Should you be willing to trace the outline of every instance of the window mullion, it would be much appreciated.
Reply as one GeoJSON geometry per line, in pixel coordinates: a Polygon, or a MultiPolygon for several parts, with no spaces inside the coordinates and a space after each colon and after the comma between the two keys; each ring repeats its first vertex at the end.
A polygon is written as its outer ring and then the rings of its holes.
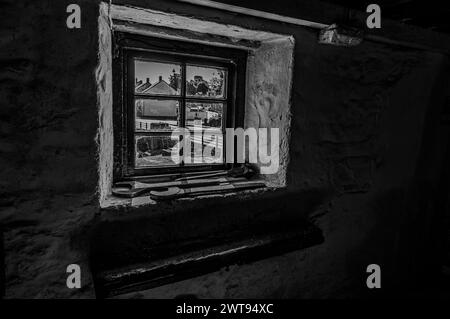
{"type": "Polygon", "coordinates": [[[182,62],[181,87],[181,113],[180,115],[181,127],[186,127],[185,109],[186,105],[186,63],[182,62]]]}
{"type": "MultiPolygon", "coordinates": [[[[180,116],[180,126],[183,128],[187,127],[186,126],[186,63],[182,61],[181,78],[181,98],[180,109],[181,107],[180,116]]],[[[183,166],[185,165],[184,160],[184,152],[189,151],[191,151],[184,148],[183,147],[181,155],[182,159],[180,165],[183,166]]],[[[179,138],[183,138],[185,137],[181,137],[179,138]]]]}

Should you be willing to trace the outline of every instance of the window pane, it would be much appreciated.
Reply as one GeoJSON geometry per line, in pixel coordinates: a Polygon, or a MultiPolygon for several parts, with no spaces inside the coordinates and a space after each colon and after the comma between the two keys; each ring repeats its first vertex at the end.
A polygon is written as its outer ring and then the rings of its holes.
{"type": "Polygon", "coordinates": [[[135,92],[142,94],[167,95],[180,95],[181,91],[181,65],[179,64],[155,62],[135,59],[135,92]]]}
{"type": "Polygon", "coordinates": [[[185,164],[188,165],[209,164],[214,163],[223,163],[223,136],[221,132],[216,132],[200,130],[198,131],[194,131],[194,134],[191,134],[190,141],[190,147],[191,145],[190,154],[191,158],[185,158],[185,164]]]}
{"type": "Polygon", "coordinates": [[[224,69],[208,67],[204,67],[191,65],[186,65],[186,95],[189,96],[203,97],[218,98],[225,98],[225,94],[227,83],[227,71],[224,69]]]}
{"type": "Polygon", "coordinates": [[[190,137],[190,142],[191,146],[189,151],[191,158],[186,160],[186,165],[218,163],[223,163],[223,141],[222,130],[223,124],[224,103],[212,103],[186,102],[186,126],[192,133],[190,137]]]}
{"type": "Polygon", "coordinates": [[[222,130],[223,124],[223,119],[224,103],[210,103],[190,102],[186,102],[186,128],[198,127],[202,126],[202,129],[207,129],[222,130]]]}
{"type": "Polygon", "coordinates": [[[135,157],[135,164],[136,168],[139,168],[153,166],[160,166],[175,165],[178,164],[174,162],[171,157],[172,151],[176,151],[178,141],[178,137],[171,137],[171,134],[164,135],[146,136],[139,136],[137,133],[135,136],[135,148],[136,152],[135,157]]]}
{"type": "Polygon", "coordinates": [[[135,99],[135,128],[137,132],[156,130],[172,130],[179,126],[180,112],[179,104],[178,100],[144,99],[135,99]]]}

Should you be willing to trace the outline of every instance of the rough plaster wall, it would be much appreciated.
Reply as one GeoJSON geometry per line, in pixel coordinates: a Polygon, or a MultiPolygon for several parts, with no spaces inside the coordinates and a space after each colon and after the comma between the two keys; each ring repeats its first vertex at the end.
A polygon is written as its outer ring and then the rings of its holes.
{"type": "MultiPolygon", "coordinates": [[[[2,64],[1,85],[2,103],[0,116],[4,138],[0,145],[3,153],[1,188],[1,192],[10,192],[44,190],[67,191],[81,191],[91,188],[96,171],[91,165],[97,161],[88,152],[95,152],[89,132],[97,128],[97,123],[85,109],[92,107],[92,98],[95,94],[95,85],[89,80],[92,76],[96,53],[80,48],[80,41],[87,47],[94,42],[97,36],[83,31],[68,30],[65,26],[65,8],[63,2],[55,6],[52,1],[44,1],[37,3],[30,1],[22,1],[17,4],[13,1],[4,1],[2,11],[4,17],[2,21],[2,64]],[[76,68],[78,72],[71,72],[72,68],[76,68]]],[[[92,23],[86,14],[85,26],[86,31],[92,23]]]]}
{"type": "MultiPolygon", "coordinates": [[[[286,186],[286,172],[289,161],[289,146],[291,115],[291,103],[290,103],[293,63],[293,55],[294,41],[292,37],[284,39],[268,42],[263,42],[259,48],[250,54],[248,61],[247,70],[245,128],[278,128],[280,138],[277,153],[279,160],[279,168],[277,173],[263,176],[268,183],[269,186],[280,187],[286,186]]],[[[258,149],[249,149],[249,152],[258,152],[258,149]]]]}
{"type": "Polygon", "coordinates": [[[51,197],[40,194],[32,194],[22,197],[10,207],[3,210],[1,214],[1,220],[5,234],[5,242],[6,288],[5,298],[95,298],[89,266],[88,255],[88,236],[97,208],[90,193],[68,193],[64,195],[51,197]],[[81,269],[82,289],[68,289],[66,285],[67,274],[66,269],[69,264],[78,264],[81,269]]]}
{"type": "Polygon", "coordinates": [[[412,51],[408,52],[395,51],[385,47],[378,47],[367,44],[367,49],[361,49],[361,55],[348,54],[324,56],[321,64],[318,69],[318,74],[323,77],[324,87],[324,92],[317,115],[317,123],[314,119],[312,125],[317,125],[317,140],[314,153],[318,156],[329,154],[333,156],[319,162],[328,167],[329,177],[336,188],[343,192],[358,192],[370,189],[375,166],[381,164],[385,150],[389,145],[379,143],[385,133],[382,128],[382,121],[386,119],[384,115],[393,107],[403,108],[404,114],[395,114],[407,118],[409,111],[408,104],[405,100],[396,105],[391,105],[390,96],[395,89],[397,82],[414,68],[420,66],[421,53],[412,51]]]}
{"type": "Polygon", "coordinates": [[[114,144],[113,139],[112,102],[113,104],[112,91],[112,43],[111,28],[109,16],[109,7],[105,3],[101,3],[98,21],[99,43],[98,55],[99,60],[96,72],[97,92],[97,96],[99,107],[99,125],[98,132],[99,154],[99,197],[100,205],[111,192],[113,172],[113,150],[114,144]]]}
{"type": "MultiPolygon", "coordinates": [[[[384,267],[385,283],[400,280],[392,274],[415,278],[426,247],[424,240],[430,220],[428,192],[434,191],[427,183],[415,192],[413,179],[423,134],[424,115],[431,107],[430,96],[443,59],[436,55],[368,43],[352,49],[317,45],[316,34],[303,29],[232,15],[216,17],[215,13],[198,9],[183,13],[196,16],[201,11],[219,21],[244,27],[294,34],[296,40],[294,69],[290,150],[290,163],[288,167],[288,192],[295,194],[300,189],[334,187],[343,194],[312,214],[316,224],[324,230],[325,244],[243,266],[233,266],[211,274],[154,289],[140,295],[158,297],[192,293],[202,297],[298,297],[357,296],[366,264],[379,261],[384,267]],[[347,157],[363,157],[358,161],[345,163],[347,157]],[[395,269],[395,260],[408,260],[409,264],[401,264],[395,269]]],[[[98,200],[95,194],[99,181],[96,137],[99,118],[95,70],[98,60],[98,1],[79,0],[83,15],[81,31],[65,29],[66,7],[72,1],[18,1],[6,0],[0,12],[1,35],[5,35],[0,52],[0,61],[5,67],[0,72],[0,145],[2,178],[0,182],[0,219],[4,232],[6,255],[6,297],[93,297],[87,258],[87,232],[98,210],[98,200]],[[65,285],[66,267],[70,263],[80,263],[84,275],[81,290],[68,290],[65,285]]],[[[159,10],[165,5],[152,1],[159,10]]],[[[140,1],[140,5],[148,5],[150,1],[140,1]]],[[[130,218],[130,212],[122,212],[130,218]]]]}
{"type": "Polygon", "coordinates": [[[2,1],[0,13],[0,139],[0,223],[4,233],[6,273],[6,298],[93,297],[87,258],[88,245],[86,232],[98,207],[95,191],[98,181],[95,137],[98,125],[98,114],[94,70],[97,63],[97,31],[98,3],[86,0],[77,2],[82,8],[82,27],[79,31],[66,29],[66,8],[70,1],[18,1],[2,1]],[[66,289],[66,266],[71,263],[77,263],[82,267],[84,288],[79,291],[66,289]]]}

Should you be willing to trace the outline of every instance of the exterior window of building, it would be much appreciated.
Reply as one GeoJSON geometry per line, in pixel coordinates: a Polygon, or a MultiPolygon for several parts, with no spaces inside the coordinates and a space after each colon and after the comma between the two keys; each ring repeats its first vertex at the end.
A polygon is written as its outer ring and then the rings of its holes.
{"type": "Polygon", "coordinates": [[[242,126],[246,52],[241,50],[220,48],[204,45],[121,34],[116,34],[116,52],[114,60],[115,110],[114,126],[115,132],[115,177],[121,178],[130,176],[172,173],[188,171],[225,169],[230,167],[225,162],[225,149],[224,136],[226,128],[242,126]]]}

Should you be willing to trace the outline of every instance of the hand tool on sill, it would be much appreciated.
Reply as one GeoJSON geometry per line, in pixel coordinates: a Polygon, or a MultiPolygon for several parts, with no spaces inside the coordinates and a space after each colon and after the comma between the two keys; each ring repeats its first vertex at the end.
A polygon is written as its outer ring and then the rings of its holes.
{"type": "Polygon", "coordinates": [[[162,191],[154,190],[149,192],[150,198],[157,200],[167,200],[191,196],[207,195],[221,193],[236,191],[241,190],[261,188],[266,186],[264,182],[260,180],[254,181],[246,181],[248,180],[240,182],[229,182],[216,185],[202,186],[186,188],[175,187],[171,187],[166,190],[162,191]]]}
{"type": "Polygon", "coordinates": [[[165,182],[157,183],[145,183],[134,181],[128,181],[115,183],[112,191],[113,195],[120,197],[133,198],[144,194],[152,190],[166,190],[172,187],[178,187],[180,188],[196,186],[196,187],[218,185],[222,183],[229,182],[233,182],[248,181],[245,177],[226,177],[210,178],[212,177],[200,179],[165,182]]]}
{"type": "Polygon", "coordinates": [[[243,176],[249,178],[255,175],[257,170],[250,165],[247,163],[239,167],[235,167],[227,171],[225,170],[215,170],[211,171],[195,172],[188,172],[172,174],[166,174],[150,176],[146,176],[136,177],[129,181],[138,181],[144,183],[155,183],[177,181],[197,179],[215,177],[225,176],[236,177],[241,177],[243,176]]]}
{"type": "Polygon", "coordinates": [[[182,180],[187,177],[191,177],[208,174],[222,173],[226,170],[221,169],[219,170],[206,171],[200,172],[202,171],[192,172],[187,172],[171,174],[166,174],[147,176],[137,176],[132,179],[128,180],[129,181],[138,181],[144,183],[151,183],[170,182],[178,179],[182,180]]]}
{"type": "Polygon", "coordinates": [[[201,174],[191,176],[183,177],[176,179],[176,181],[192,180],[205,178],[206,177],[231,176],[229,177],[244,177],[248,178],[254,175],[255,174],[255,170],[251,167],[247,165],[241,165],[243,166],[236,167],[229,170],[220,172],[212,173],[199,173],[201,174]]]}

